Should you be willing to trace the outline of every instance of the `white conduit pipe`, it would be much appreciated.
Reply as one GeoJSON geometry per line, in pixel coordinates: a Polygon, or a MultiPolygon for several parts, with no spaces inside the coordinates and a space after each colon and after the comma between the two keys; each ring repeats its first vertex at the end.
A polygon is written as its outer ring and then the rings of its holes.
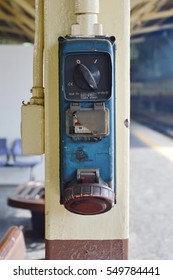
{"type": "Polygon", "coordinates": [[[99,0],[76,0],[75,5],[75,13],[77,16],[77,24],[72,25],[71,31],[71,35],[74,36],[87,36],[85,37],[92,36],[96,36],[103,35],[102,25],[100,24],[98,24],[98,18],[97,14],[99,13],[99,0]]]}
{"type": "Polygon", "coordinates": [[[99,0],[76,0],[75,7],[75,12],[76,14],[91,13],[95,13],[95,14],[99,13],[99,0]]]}
{"type": "Polygon", "coordinates": [[[43,77],[43,59],[44,39],[44,0],[35,0],[35,33],[34,44],[33,65],[33,87],[31,91],[32,93],[32,97],[30,100],[30,104],[40,104],[40,105],[44,103],[44,98],[43,77]]]}

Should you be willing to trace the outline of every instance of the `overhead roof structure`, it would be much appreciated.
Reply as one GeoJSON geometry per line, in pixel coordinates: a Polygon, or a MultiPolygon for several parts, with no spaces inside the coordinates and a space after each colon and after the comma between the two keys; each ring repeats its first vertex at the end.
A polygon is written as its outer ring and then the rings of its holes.
{"type": "Polygon", "coordinates": [[[1,42],[10,42],[15,41],[20,43],[25,42],[32,42],[34,41],[35,19],[35,0],[0,0],[0,38],[1,42]]]}
{"type": "MultiPolygon", "coordinates": [[[[24,42],[34,42],[34,33],[35,25],[34,21],[35,15],[35,0],[0,0],[0,41],[3,42],[13,42],[13,41],[21,43],[24,42]]],[[[149,33],[167,29],[173,29],[173,0],[131,0],[131,36],[134,37],[147,34],[149,33]]]]}
{"type": "Polygon", "coordinates": [[[171,0],[131,0],[131,35],[132,37],[137,36],[144,35],[162,30],[173,29],[173,1],[171,0]]]}

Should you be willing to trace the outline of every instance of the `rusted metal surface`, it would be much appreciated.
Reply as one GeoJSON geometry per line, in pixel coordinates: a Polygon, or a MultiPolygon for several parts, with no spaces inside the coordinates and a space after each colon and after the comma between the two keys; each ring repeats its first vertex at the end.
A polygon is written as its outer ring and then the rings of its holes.
{"type": "Polygon", "coordinates": [[[128,239],[122,240],[46,240],[46,259],[51,260],[124,260],[128,259],[128,239]]]}
{"type": "Polygon", "coordinates": [[[103,181],[99,173],[99,169],[88,169],[78,169],[77,174],[77,179],[72,182],[70,186],[67,187],[64,192],[64,204],[65,208],[74,213],[85,215],[91,215],[100,214],[109,211],[115,203],[115,194],[113,189],[108,186],[108,184],[103,181]]]}

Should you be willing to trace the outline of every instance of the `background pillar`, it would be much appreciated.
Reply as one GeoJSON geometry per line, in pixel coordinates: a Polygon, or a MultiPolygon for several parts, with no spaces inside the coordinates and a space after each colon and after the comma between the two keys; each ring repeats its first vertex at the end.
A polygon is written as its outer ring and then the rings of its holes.
{"type": "Polygon", "coordinates": [[[115,36],[117,46],[116,71],[117,113],[116,111],[117,139],[117,153],[116,157],[117,173],[117,204],[108,212],[104,214],[93,216],[81,216],[68,212],[59,202],[59,109],[58,86],[59,88],[58,73],[58,36],[63,35],[70,34],[71,25],[77,22],[74,12],[75,8],[75,0],[45,0],[45,59],[44,63],[45,67],[45,131],[46,141],[45,145],[46,161],[46,259],[53,259],[127,259],[128,248],[128,220],[129,212],[128,205],[129,171],[129,127],[128,129],[130,92],[129,87],[129,53],[130,44],[129,40],[130,20],[130,0],[100,0],[100,6],[99,23],[103,23],[103,34],[115,36]]]}

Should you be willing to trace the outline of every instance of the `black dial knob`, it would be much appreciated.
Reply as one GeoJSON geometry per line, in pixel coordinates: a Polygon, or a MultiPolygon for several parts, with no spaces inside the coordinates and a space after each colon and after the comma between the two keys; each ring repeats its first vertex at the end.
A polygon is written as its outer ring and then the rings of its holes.
{"type": "Polygon", "coordinates": [[[82,64],[78,64],[75,69],[74,74],[74,81],[76,85],[82,89],[87,90],[96,90],[97,88],[97,86],[100,80],[100,72],[98,68],[94,65],[92,65],[88,68],[86,65],[82,64]]]}

